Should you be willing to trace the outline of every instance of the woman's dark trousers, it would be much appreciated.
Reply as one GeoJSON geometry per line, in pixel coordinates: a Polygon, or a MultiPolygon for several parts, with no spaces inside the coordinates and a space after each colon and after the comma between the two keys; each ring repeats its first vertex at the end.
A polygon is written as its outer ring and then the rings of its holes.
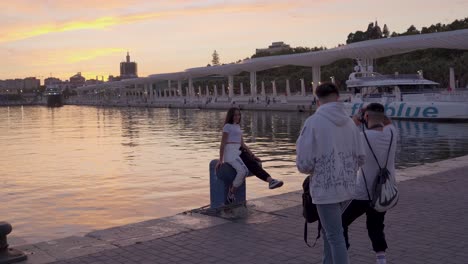
{"type": "Polygon", "coordinates": [[[251,155],[246,151],[242,151],[242,148],[241,151],[240,157],[246,166],[249,170],[251,172],[257,177],[262,180],[266,182],[268,177],[270,177],[270,175],[263,169],[258,161],[251,155]]]}
{"type": "Polygon", "coordinates": [[[385,251],[387,248],[387,244],[385,238],[384,230],[384,226],[385,212],[378,212],[371,208],[369,201],[363,200],[353,200],[343,213],[342,216],[342,220],[344,232],[345,239],[347,248],[350,246],[348,236],[348,226],[355,220],[365,213],[366,213],[366,224],[368,232],[368,235],[372,243],[373,250],[376,252],[385,251]]]}

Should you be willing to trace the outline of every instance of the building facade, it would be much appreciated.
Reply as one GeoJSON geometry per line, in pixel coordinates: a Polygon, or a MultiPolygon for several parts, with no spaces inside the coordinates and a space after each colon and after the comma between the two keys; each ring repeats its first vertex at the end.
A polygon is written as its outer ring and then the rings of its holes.
{"type": "Polygon", "coordinates": [[[258,49],[256,49],[256,53],[274,53],[279,52],[285,50],[289,50],[291,49],[290,45],[286,44],[283,42],[273,42],[268,48],[258,49]]]}
{"type": "Polygon", "coordinates": [[[84,85],[85,85],[86,79],[81,74],[81,72],[79,72],[71,77],[70,78],[70,84],[72,87],[73,88],[80,87],[84,85]]]}
{"type": "Polygon", "coordinates": [[[35,78],[36,77],[28,77],[24,79],[18,79],[20,78],[14,79],[0,80],[0,94],[8,94],[12,95],[13,94],[32,93],[37,92],[40,86],[40,80],[35,78]]]}
{"type": "Polygon", "coordinates": [[[126,61],[121,62],[120,65],[120,79],[125,79],[136,78],[138,77],[137,72],[137,63],[135,62],[131,62],[129,53],[127,51],[126,61]]]}

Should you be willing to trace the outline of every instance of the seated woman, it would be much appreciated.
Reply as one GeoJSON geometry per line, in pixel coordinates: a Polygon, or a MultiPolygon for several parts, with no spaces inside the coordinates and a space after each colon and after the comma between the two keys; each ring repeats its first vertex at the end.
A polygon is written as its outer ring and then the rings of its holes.
{"type": "Polygon", "coordinates": [[[284,182],[274,179],[261,167],[259,163],[261,160],[254,155],[243,141],[242,132],[239,124],[241,119],[241,114],[238,108],[233,107],[229,109],[226,115],[225,123],[223,128],[223,132],[220,149],[220,157],[218,162],[216,165],[216,170],[225,162],[231,165],[236,171],[236,176],[230,189],[228,196],[228,201],[232,201],[234,198],[234,194],[236,190],[243,182],[249,171],[259,178],[268,183],[271,190],[282,186],[284,182]]]}

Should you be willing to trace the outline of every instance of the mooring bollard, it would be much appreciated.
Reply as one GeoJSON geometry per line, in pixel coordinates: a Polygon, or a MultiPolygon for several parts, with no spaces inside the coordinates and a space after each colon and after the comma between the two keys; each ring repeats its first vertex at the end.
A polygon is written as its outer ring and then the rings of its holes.
{"type": "Polygon", "coordinates": [[[9,246],[7,242],[7,235],[12,232],[12,227],[9,223],[5,222],[0,222],[0,264],[5,264],[14,263],[26,260],[27,256],[22,252],[18,250],[9,248],[9,246]]]}
{"type": "MultiPolygon", "coordinates": [[[[213,209],[219,208],[225,205],[226,200],[229,189],[233,182],[236,175],[236,172],[229,164],[225,163],[219,168],[217,172],[215,171],[215,167],[218,161],[219,160],[212,160],[209,165],[210,177],[210,208],[213,209]]],[[[246,183],[244,182],[237,190],[235,194],[235,200],[234,204],[241,204],[246,202],[246,183]]],[[[254,175],[249,172],[248,177],[254,175]]]]}

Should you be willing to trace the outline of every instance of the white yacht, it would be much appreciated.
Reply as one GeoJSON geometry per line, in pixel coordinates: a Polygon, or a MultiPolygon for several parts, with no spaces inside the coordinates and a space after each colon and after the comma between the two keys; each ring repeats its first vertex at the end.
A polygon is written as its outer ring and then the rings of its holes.
{"type": "MultiPolygon", "coordinates": [[[[347,102],[345,104],[347,109],[352,116],[368,103],[375,102],[382,103],[385,107],[385,112],[388,117],[399,119],[415,119],[449,121],[468,121],[468,91],[464,90],[457,90],[453,87],[446,89],[440,89],[438,83],[425,79],[421,71],[416,74],[403,74],[383,75],[373,72],[372,66],[363,67],[358,61],[358,66],[355,67],[355,72],[351,73],[346,83],[352,94],[344,98],[347,102]]],[[[455,83],[452,79],[450,83],[455,83]]]]}

